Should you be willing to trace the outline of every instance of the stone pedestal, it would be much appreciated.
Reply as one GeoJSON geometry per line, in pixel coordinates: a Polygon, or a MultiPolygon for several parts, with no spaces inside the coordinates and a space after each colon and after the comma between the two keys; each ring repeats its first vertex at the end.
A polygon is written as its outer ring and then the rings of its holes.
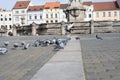
{"type": "Polygon", "coordinates": [[[65,29],[66,25],[65,22],[62,22],[61,25],[61,35],[65,35],[66,34],[66,30],[65,29]]]}
{"type": "Polygon", "coordinates": [[[32,36],[36,36],[37,34],[37,30],[35,30],[39,27],[38,26],[37,24],[33,22],[32,25],[32,36]]]}
{"type": "Polygon", "coordinates": [[[15,25],[13,25],[13,36],[17,36],[17,30],[15,25]]]}
{"type": "Polygon", "coordinates": [[[90,34],[93,34],[94,32],[94,22],[95,21],[91,20],[90,25],[90,34]]]}

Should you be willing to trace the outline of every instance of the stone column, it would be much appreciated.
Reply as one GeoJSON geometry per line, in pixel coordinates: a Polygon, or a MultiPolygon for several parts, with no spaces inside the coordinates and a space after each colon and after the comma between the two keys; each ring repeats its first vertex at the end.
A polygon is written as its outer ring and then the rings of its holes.
{"type": "Polygon", "coordinates": [[[62,22],[61,25],[61,35],[65,35],[66,31],[65,29],[66,25],[65,22],[62,22]]]}
{"type": "Polygon", "coordinates": [[[17,30],[15,25],[13,25],[13,36],[17,36],[17,30]]]}
{"type": "Polygon", "coordinates": [[[92,19],[90,22],[90,34],[93,34],[94,32],[94,21],[92,19]]]}
{"type": "Polygon", "coordinates": [[[38,28],[38,25],[37,24],[33,22],[32,25],[32,36],[36,36],[37,34],[36,35],[37,31],[36,29],[38,28]]]}

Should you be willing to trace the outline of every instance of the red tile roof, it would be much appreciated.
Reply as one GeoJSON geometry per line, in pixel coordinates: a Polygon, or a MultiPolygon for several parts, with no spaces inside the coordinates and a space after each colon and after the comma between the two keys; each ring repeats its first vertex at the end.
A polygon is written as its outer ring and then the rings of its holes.
{"type": "Polygon", "coordinates": [[[112,1],[114,2],[95,2],[93,3],[94,9],[94,11],[98,11],[111,10],[118,10],[119,9],[117,4],[116,1],[112,1]]]}
{"type": "Polygon", "coordinates": [[[83,2],[83,5],[89,5],[87,6],[92,5],[92,1],[87,1],[89,2],[83,2]]]}
{"type": "Polygon", "coordinates": [[[60,8],[62,9],[66,9],[68,6],[68,4],[60,4],[60,8]]]}
{"type": "Polygon", "coordinates": [[[28,11],[36,11],[43,10],[44,6],[40,5],[36,6],[29,6],[28,11]]]}
{"type": "Polygon", "coordinates": [[[51,9],[56,8],[60,8],[60,2],[46,2],[44,6],[45,9],[51,9]]]}
{"type": "Polygon", "coordinates": [[[13,8],[14,9],[22,9],[27,8],[30,2],[31,1],[17,1],[13,8]]]}

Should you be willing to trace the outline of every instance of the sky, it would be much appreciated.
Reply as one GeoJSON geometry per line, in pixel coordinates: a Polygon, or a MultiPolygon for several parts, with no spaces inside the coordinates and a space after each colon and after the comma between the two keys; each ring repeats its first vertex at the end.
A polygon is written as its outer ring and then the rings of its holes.
{"type": "MultiPolygon", "coordinates": [[[[6,9],[7,10],[11,10],[17,1],[21,1],[19,0],[0,0],[0,8],[6,9]]],[[[31,0],[31,3],[34,5],[40,5],[45,3],[45,1],[47,2],[56,1],[60,1],[61,3],[68,2],[68,0],[35,0],[31,0]]],[[[112,1],[114,0],[93,0],[91,1],[96,2],[97,1],[97,2],[106,1],[112,1]]],[[[81,0],[84,1],[89,1],[91,0],[81,0]]],[[[23,1],[24,0],[22,0],[22,1],[23,1]]]]}

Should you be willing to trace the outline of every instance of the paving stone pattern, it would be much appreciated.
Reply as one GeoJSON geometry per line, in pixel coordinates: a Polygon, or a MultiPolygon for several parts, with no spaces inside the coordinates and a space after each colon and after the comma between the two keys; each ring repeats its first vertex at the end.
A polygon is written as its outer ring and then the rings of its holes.
{"type": "Polygon", "coordinates": [[[82,52],[84,67],[86,78],[86,80],[120,80],[120,34],[101,34],[101,35],[103,38],[103,40],[99,40],[95,39],[94,35],[80,36],[81,38],[80,43],[81,41],[82,52]]]}
{"type": "MultiPolygon", "coordinates": [[[[23,41],[27,42],[25,43],[30,43],[32,45],[33,42],[37,39],[45,39],[55,37],[53,36],[49,36],[33,37],[30,36],[26,37],[0,37],[0,46],[1,46],[5,45],[2,43],[5,41],[9,41],[10,43],[8,47],[8,53],[4,55],[0,55],[0,80],[30,80],[31,78],[37,71],[38,70],[53,56],[56,52],[57,51],[53,51],[54,46],[53,45],[46,47],[35,47],[29,46],[31,47],[27,50],[22,50],[22,47],[17,48],[19,49],[14,50],[12,49],[13,47],[13,43],[14,43],[18,42],[19,44],[23,41]]],[[[62,36],[57,36],[60,37],[62,36]]]]}

